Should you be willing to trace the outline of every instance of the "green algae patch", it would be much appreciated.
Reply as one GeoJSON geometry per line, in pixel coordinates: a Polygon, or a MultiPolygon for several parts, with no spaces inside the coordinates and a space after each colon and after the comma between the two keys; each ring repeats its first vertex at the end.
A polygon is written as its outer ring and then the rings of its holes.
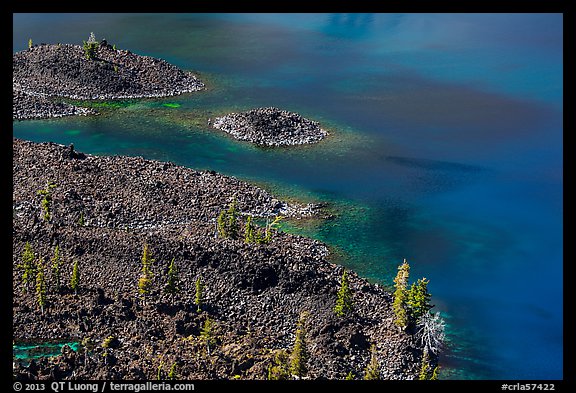
{"type": "Polygon", "coordinates": [[[178,108],[182,105],[178,103],[164,103],[161,105],[169,108],[178,108]]]}

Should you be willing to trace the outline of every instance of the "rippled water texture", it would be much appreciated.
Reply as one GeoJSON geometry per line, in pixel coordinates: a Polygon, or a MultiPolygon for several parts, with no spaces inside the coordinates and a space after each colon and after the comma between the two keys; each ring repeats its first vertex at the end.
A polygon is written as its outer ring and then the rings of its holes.
{"type": "Polygon", "coordinates": [[[312,236],[333,246],[338,261],[374,281],[390,285],[398,264],[406,257],[411,265],[412,280],[426,275],[437,308],[448,321],[449,344],[442,358],[441,379],[562,379],[562,109],[562,16],[558,14],[209,14],[14,14],[14,51],[26,49],[29,37],[36,43],[82,43],[91,32],[122,49],[162,58],[182,68],[197,71],[210,87],[208,91],[164,99],[99,103],[100,116],[14,123],[13,136],[31,140],[75,144],[76,149],[94,154],[140,155],[201,169],[212,169],[260,184],[286,197],[329,202],[338,216],[332,221],[292,223],[286,229],[312,236]],[[277,106],[317,121],[332,132],[331,137],[317,145],[290,149],[260,149],[206,127],[209,118],[232,111],[248,110],[258,106],[277,106]]]}

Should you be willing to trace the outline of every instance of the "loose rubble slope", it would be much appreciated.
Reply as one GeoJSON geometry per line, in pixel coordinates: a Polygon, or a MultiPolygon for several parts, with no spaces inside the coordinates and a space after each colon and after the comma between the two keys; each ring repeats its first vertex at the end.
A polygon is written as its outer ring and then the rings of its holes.
{"type": "Polygon", "coordinates": [[[328,135],[327,131],[323,130],[319,125],[319,123],[302,117],[301,115],[274,107],[266,107],[264,108],[258,108],[239,113],[233,113],[220,117],[215,118],[211,123],[214,128],[227,132],[235,138],[241,140],[248,141],[261,146],[284,146],[317,143],[328,135]]]}
{"type": "Polygon", "coordinates": [[[82,46],[67,44],[41,44],[13,54],[13,90],[24,93],[13,97],[13,119],[20,119],[53,117],[50,112],[30,101],[31,96],[67,98],[84,100],[164,97],[197,91],[205,88],[204,83],[191,73],[184,71],[162,59],[134,54],[127,50],[117,49],[103,41],[96,50],[94,59],[87,59],[82,46]]]}
{"type": "Polygon", "coordinates": [[[349,276],[355,308],[353,313],[345,317],[336,316],[333,310],[343,268],[328,261],[326,246],[314,240],[279,232],[266,244],[245,244],[242,238],[237,240],[215,237],[214,218],[236,197],[240,212],[262,214],[273,211],[295,215],[314,213],[314,206],[295,207],[275,199],[264,190],[233,178],[136,157],[90,156],[54,143],[35,143],[13,139],[13,338],[15,342],[58,340],[81,341],[89,337],[95,345],[90,350],[66,351],[54,358],[34,361],[29,365],[15,363],[14,376],[23,379],[47,378],[70,379],[156,379],[159,367],[166,376],[171,365],[176,364],[177,375],[183,379],[266,379],[278,350],[291,350],[300,312],[307,311],[306,342],[310,354],[306,379],[342,379],[350,372],[360,379],[370,359],[370,345],[376,346],[382,377],[386,379],[412,379],[417,377],[422,348],[411,335],[394,327],[390,293],[351,272],[349,276]],[[26,241],[30,243],[38,257],[44,257],[48,294],[44,313],[40,312],[33,285],[24,293],[19,265],[26,241]],[[148,244],[152,255],[153,289],[144,299],[138,292],[143,244],[148,244]],[[61,272],[63,288],[57,292],[49,264],[57,244],[63,261],[61,272]],[[173,258],[177,266],[181,289],[175,296],[165,292],[168,266],[173,258]],[[44,219],[38,190],[45,188],[52,181],[49,223],[44,219]],[[207,317],[214,321],[214,341],[209,352],[199,332],[207,317]],[[77,294],[68,288],[74,260],[79,262],[81,277],[80,289],[77,294]],[[202,310],[198,312],[194,303],[196,277],[201,277],[204,285],[202,310]],[[107,337],[111,337],[106,348],[101,345],[107,337]]]}

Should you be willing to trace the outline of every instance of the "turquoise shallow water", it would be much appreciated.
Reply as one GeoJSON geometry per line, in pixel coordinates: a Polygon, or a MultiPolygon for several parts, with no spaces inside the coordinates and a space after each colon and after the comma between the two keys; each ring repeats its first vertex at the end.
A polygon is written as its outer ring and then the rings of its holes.
{"type": "Polygon", "coordinates": [[[449,342],[441,359],[443,379],[562,379],[562,245],[562,15],[550,14],[14,14],[14,51],[26,49],[27,41],[81,43],[92,32],[120,48],[165,59],[185,69],[197,70],[210,87],[209,91],[157,100],[137,100],[98,104],[102,116],[13,123],[14,137],[70,144],[87,153],[137,155],[201,169],[211,169],[257,183],[285,197],[329,202],[338,217],[326,222],[285,223],[285,228],[331,244],[340,262],[373,281],[391,286],[396,267],[405,257],[411,263],[412,280],[426,275],[437,308],[448,322],[449,342]],[[223,113],[275,105],[318,121],[332,132],[321,144],[291,149],[261,149],[206,128],[208,119],[223,113]]]}
{"type": "Polygon", "coordinates": [[[77,342],[49,342],[47,343],[21,343],[13,345],[13,357],[19,361],[26,363],[33,359],[37,359],[41,357],[47,357],[59,355],[62,351],[62,348],[66,345],[70,347],[73,351],[78,351],[80,344],[77,342]]]}

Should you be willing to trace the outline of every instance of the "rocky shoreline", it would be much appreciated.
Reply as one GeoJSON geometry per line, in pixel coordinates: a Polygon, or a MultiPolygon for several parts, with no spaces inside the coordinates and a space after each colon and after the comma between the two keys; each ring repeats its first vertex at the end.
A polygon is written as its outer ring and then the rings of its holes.
{"type": "Polygon", "coordinates": [[[239,113],[233,113],[223,116],[215,118],[211,123],[212,127],[226,132],[237,139],[250,142],[262,146],[287,146],[317,143],[326,137],[329,133],[320,127],[319,123],[302,117],[301,115],[274,107],[262,107],[239,113]]]}
{"type": "Polygon", "coordinates": [[[166,377],[173,364],[179,379],[266,379],[280,352],[292,350],[299,317],[303,311],[309,313],[304,326],[309,354],[305,379],[343,379],[349,374],[361,380],[374,344],[382,379],[417,379],[423,348],[410,332],[400,331],[393,323],[392,294],[349,271],[348,275],[353,295],[354,311],[342,318],[333,312],[343,268],[330,262],[326,245],[311,239],[275,231],[269,243],[254,244],[215,235],[215,218],[235,198],[240,212],[253,215],[284,214],[295,216],[317,213],[318,206],[308,205],[297,206],[278,200],[262,189],[230,177],[136,157],[98,157],[77,152],[70,146],[13,140],[13,338],[16,343],[43,340],[91,341],[96,344],[75,352],[65,348],[60,356],[33,361],[28,365],[15,361],[13,374],[16,379],[156,379],[160,374],[166,377]],[[37,258],[44,258],[47,293],[45,308],[42,313],[33,288],[24,293],[20,266],[25,243],[31,244],[37,258]],[[147,243],[152,255],[152,288],[145,297],[138,293],[143,245],[147,243]],[[49,267],[56,245],[61,250],[63,287],[58,291],[49,267]],[[173,258],[178,268],[180,291],[175,295],[164,292],[168,267],[173,258]],[[214,322],[214,344],[207,350],[201,331],[208,318],[214,322]],[[73,260],[79,263],[81,285],[77,293],[69,288],[73,260]],[[205,287],[200,313],[195,304],[195,281],[200,276],[205,287]],[[42,197],[38,192],[50,184],[49,219],[43,217],[42,197]]]}
{"type": "Polygon", "coordinates": [[[89,108],[84,108],[51,99],[44,96],[27,93],[17,90],[13,90],[13,120],[41,119],[80,115],[84,116],[97,114],[97,112],[89,108]]]}
{"type": "Polygon", "coordinates": [[[13,119],[17,120],[56,117],[79,114],[85,114],[81,108],[71,109],[69,104],[58,103],[47,109],[44,106],[49,98],[48,106],[58,98],[65,98],[81,100],[95,100],[166,97],[203,90],[206,85],[190,72],[186,72],[163,60],[153,57],[137,55],[127,50],[117,49],[103,40],[97,47],[93,59],[87,59],[83,49],[80,45],[62,44],[44,44],[33,46],[26,50],[13,54],[13,91],[18,93],[13,94],[13,119]],[[40,98],[31,103],[31,96],[40,98]]]}
{"type": "MultiPolygon", "coordinates": [[[[84,50],[80,45],[62,44],[41,44],[13,54],[13,120],[42,119],[67,116],[98,114],[94,109],[79,107],[63,101],[63,99],[88,100],[105,100],[166,97],[203,90],[206,85],[190,72],[185,72],[161,59],[133,54],[127,50],[120,50],[102,40],[96,47],[93,58],[87,58],[84,50]]],[[[328,136],[328,132],[320,127],[319,123],[305,118],[298,114],[274,107],[263,107],[240,113],[232,113],[208,121],[211,127],[225,132],[237,139],[268,147],[301,145],[317,143],[328,136]]]]}

